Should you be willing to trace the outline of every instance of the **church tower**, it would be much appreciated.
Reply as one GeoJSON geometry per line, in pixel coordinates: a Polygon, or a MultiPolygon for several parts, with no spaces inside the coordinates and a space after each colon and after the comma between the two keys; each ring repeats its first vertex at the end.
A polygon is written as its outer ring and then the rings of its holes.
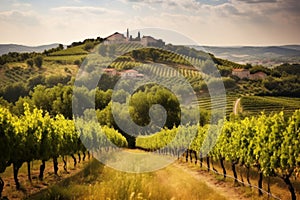
{"type": "Polygon", "coordinates": [[[140,32],[138,32],[138,34],[137,39],[140,40],[141,39],[140,34],[140,32]]]}

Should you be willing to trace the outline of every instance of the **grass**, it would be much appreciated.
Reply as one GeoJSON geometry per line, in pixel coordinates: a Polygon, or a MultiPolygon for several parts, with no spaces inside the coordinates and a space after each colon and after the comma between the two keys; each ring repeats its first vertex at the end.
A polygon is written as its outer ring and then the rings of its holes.
{"type": "MultiPolygon", "coordinates": [[[[201,169],[199,166],[199,162],[196,166],[194,163],[188,163],[189,168],[194,170],[198,170],[205,171],[219,181],[226,182],[239,188],[240,195],[246,198],[251,198],[249,199],[257,200],[268,199],[268,195],[266,193],[261,197],[258,196],[258,190],[255,188],[251,188],[247,186],[242,186],[241,184],[235,185],[233,179],[228,177],[224,180],[223,176],[216,174],[212,172],[208,173],[206,168],[207,164],[205,158],[201,169]]],[[[277,177],[270,177],[270,183],[271,193],[275,196],[285,200],[290,198],[290,193],[286,185],[281,178],[277,177]]],[[[250,180],[251,184],[257,186],[258,184],[258,180],[259,176],[256,168],[251,168],[250,173],[250,180]]],[[[238,174],[238,179],[241,180],[241,174],[242,174],[245,185],[247,184],[246,175],[246,168],[236,164],[236,170],[238,174]]],[[[297,198],[300,198],[300,180],[295,180],[292,176],[290,179],[296,192],[297,198]]],[[[227,176],[233,177],[233,173],[231,169],[231,163],[228,162],[224,162],[227,174],[227,176]]],[[[223,171],[218,161],[213,161],[214,168],[220,173],[223,171]]],[[[267,178],[263,176],[263,190],[267,191],[267,178]]],[[[180,161],[186,164],[185,157],[182,157],[180,161]]]]}
{"type": "Polygon", "coordinates": [[[75,76],[79,68],[77,65],[72,64],[68,64],[64,65],[58,64],[54,62],[45,62],[45,65],[40,69],[40,73],[41,73],[46,76],[61,75],[70,75],[75,76]]]}
{"type": "Polygon", "coordinates": [[[84,48],[85,44],[84,44],[77,46],[68,48],[60,51],[55,52],[50,54],[50,56],[59,56],[74,55],[83,55],[88,54],[88,51],[84,50],[84,48]]]}
{"type": "Polygon", "coordinates": [[[180,169],[173,166],[168,167],[155,172],[148,173],[134,174],[117,171],[101,164],[94,160],[80,173],[70,178],[63,181],[59,184],[52,187],[40,193],[30,197],[30,199],[36,200],[41,199],[117,199],[127,200],[150,199],[189,199],[194,200],[209,199],[213,200],[216,199],[221,200],[225,198],[218,194],[204,183],[194,178],[180,169]]]}
{"type": "Polygon", "coordinates": [[[74,167],[72,158],[68,156],[67,161],[67,169],[69,173],[66,173],[63,169],[63,163],[60,157],[58,160],[59,166],[58,176],[54,174],[53,165],[52,160],[47,161],[45,170],[44,175],[44,180],[40,181],[38,178],[39,172],[39,168],[41,164],[41,161],[35,161],[31,162],[31,174],[32,182],[28,182],[27,171],[27,164],[23,163],[22,167],[20,168],[18,178],[21,185],[21,190],[15,190],[15,183],[13,177],[13,170],[11,165],[6,169],[4,173],[0,174],[0,175],[4,181],[5,185],[3,193],[3,196],[5,196],[9,199],[22,199],[26,197],[39,191],[44,190],[48,187],[62,180],[67,180],[66,178],[71,176],[77,173],[86,166],[89,162],[88,160],[77,164],[76,168],[74,167]]]}

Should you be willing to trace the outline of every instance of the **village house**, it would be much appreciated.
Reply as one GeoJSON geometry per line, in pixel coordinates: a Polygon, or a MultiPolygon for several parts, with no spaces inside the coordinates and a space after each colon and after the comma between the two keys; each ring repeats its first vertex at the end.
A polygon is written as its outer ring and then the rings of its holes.
{"type": "Polygon", "coordinates": [[[131,69],[127,70],[125,70],[120,72],[120,75],[123,77],[138,78],[143,78],[144,76],[144,75],[139,73],[138,71],[131,69]]]}
{"type": "Polygon", "coordinates": [[[263,72],[257,72],[253,74],[250,74],[250,79],[253,80],[259,80],[263,79],[267,77],[267,74],[263,72]]]}
{"type": "Polygon", "coordinates": [[[267,74],[264,74],[266,73],[260,71],[253,74],[250,74],[250,71],[247,69],[233,69],[232,71],[232,75],[234,75],[240,78],[241,79],[245,78],[253,80],[260,80],[265,78],[266,76],[267,78],[267,74]]]}
{"type": "Polygon", "coordinates": [[[118,74],[116,73],[118,73],[116,69],[112,68],[106,68],[102,71],[104,71],[104,73],[110,76],[114,76],[118,74]]]}
{"type": "Polygon", "coordinates": [[[144,74],[142,74],[137,71],[132,69],[126,70],[125,70],[118,72],[116,69],[112,68],[105,68],[107,69],[103,69],[103,72],[108,75],[111,76],[116,76],[116,75],[128,78],[143,78],[144,76],[144,74]]]}
{"type": "Polygon", "coordinates": [[[246,78],[250,78],[250,71],[247,69],[233,69],[232,71],[232,75],[234,75],[240,78],[241,79],[246,78]]]}

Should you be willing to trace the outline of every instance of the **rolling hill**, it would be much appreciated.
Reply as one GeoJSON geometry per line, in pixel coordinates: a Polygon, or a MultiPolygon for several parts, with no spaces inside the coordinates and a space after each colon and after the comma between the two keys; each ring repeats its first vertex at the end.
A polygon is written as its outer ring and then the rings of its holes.
{"type": "Polygon", "coordinates": [[[45,50],[57,47],[59,45],[58,43],[54,43],[54,44],[45,45],[35,46],[29,46],[14,44],[0,44],[0,55],[6,54],[10,52],[16,52],[20,53],[31,52],[43,52],[45,50]]]}
{"type": "Polygon", "coordinates": [[[243,64],[248,63],[255,65],[262,65],[270,67],[276,65],[284,63],[300,63],[300,45],[286,45],[284,46],[264,46],[260,47],[254,46],[246,46],[228,47],[206,46],[202,47],[194,46],[193,47],[200,50],[204,48],[207,52],[211,53],[218,57],[236,62],[243,64]]]}

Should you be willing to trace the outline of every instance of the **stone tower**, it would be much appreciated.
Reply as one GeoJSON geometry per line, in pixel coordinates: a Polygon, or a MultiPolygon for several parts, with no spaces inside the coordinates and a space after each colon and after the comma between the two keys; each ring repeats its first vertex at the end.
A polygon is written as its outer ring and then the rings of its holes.
{"type": "Polygon", "coordinates": [[[138,32],[138,37],[137,37],[139,41],[141,39],[140,34],[140,32],[138,32]]]}

